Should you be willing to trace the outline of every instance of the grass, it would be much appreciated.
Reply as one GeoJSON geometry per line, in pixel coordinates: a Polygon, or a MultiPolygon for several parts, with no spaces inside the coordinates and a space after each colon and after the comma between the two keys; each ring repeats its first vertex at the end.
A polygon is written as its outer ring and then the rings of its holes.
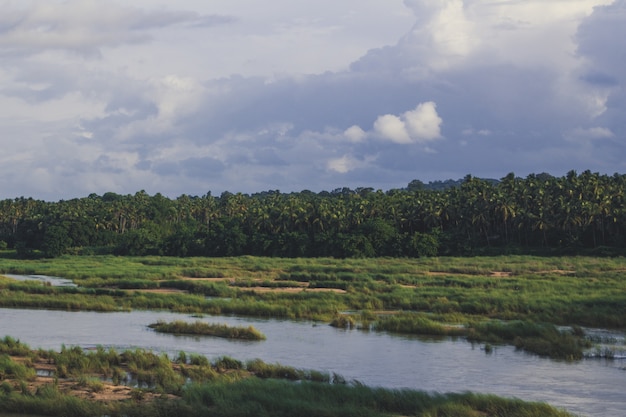
{"type": "Polygon", "coordinates": [[[428,317],[424,314],[416,313],[418,314],[409,314],[395,315],[382,317],[375,322],[374,328],[377,330],[383,330],[398,333],[414,334],[419,335],[442,336],[463,336],[467,335],[467,331],[465,327],[444,324],[428,317]]]}
{"type": "Polygon", "coordinates": [[[179,321],[169,322],[159,321],[148,326],[158,332],[180,335],[197,335],[210,336],[233,339],[252,340],[265,340],[265,336],[252,326],[244,327],[234,327],[223,324],[207,323],[197,321],[193,323],[189,323],[184,321],[179,321]]]}
{"type": "Polygon", "coordinates": [[[494,321],[476,323],[468,332],[468,340],[491,343],[505,343],[514,344],[516,348],[540,355],[556,359],[575,360],[582,359],[584,350],[589,349],[592,345],[581,330],[576,328],[572,331],[560,331],[554,325],[543,323],[535,323],[523,321],[502,322],[494,321]]]}
{"type": "Polygon", "coordinates": [[[527,403],[517,400],[504,399],[493,396],[473,394],[429,394],[417,391],[379,389],[356,385],[334,385],[314,383],[305,383],[295,384],[280,380],[262,380],[251,378],[228,384],[221,383],[215,384],[192,385],[185,390],[184,399],[195,409],[208,414],[221,417],[242,416],[292,416],[297,415],[314,417],[319,416],[354,416],[373,417],[394,415],[413,416],[452,416],[467,417],[490,416],[529,417],[568,416],[567,412],[559,411],[545,404],[527,403]]]}

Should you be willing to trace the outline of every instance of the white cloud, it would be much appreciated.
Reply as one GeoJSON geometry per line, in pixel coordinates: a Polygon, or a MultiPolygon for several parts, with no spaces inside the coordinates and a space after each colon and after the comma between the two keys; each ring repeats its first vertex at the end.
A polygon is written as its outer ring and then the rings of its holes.
{"type": "Polygon", "coordinates": [[[443,121],[437,113],[435,103],[431,101],[430,102],[422,103],[417,106],[415,110],[404,113],[404,118],[407,130],[412,138],[417,142],[425,142],[440,138],[441,134],[440,127],[443,121]]]}
{"type": "Polygon", "coordinates": [[[366,135],[366,133],[363,129],[356,125],[354,125],[344,131],[344,136],[348,138],[350,141],[355,142],[361,142],[365,139],[366,135]]]}
{"type": "Polygon", "coordinates": [[[407,131],[405,122],[395,115],[387,114],[388,115],[379,116],[374,125],[374,131],[384,139],[400,144],[407,144],[411,143],[411,138],[407,131]]]}
{"type": "Polygon", "coordinates": [[[435,102],[426,102],[420,104],[413,110],[405,112],[401,117],[389,114],[378,117],[374,124],[374,131],[382,138],[400,144],[423,143],[437,139],[441,137],[440,127],[442,123],[442,120],[437,113],[435,102]]]}
{"type": "Polygon", "coordinates": [[[342,156],[342,157],[329,160],[327,166],[329,170],[344,174],[350,171],[356,167],[358,161],[347,155],[342,156]]]}

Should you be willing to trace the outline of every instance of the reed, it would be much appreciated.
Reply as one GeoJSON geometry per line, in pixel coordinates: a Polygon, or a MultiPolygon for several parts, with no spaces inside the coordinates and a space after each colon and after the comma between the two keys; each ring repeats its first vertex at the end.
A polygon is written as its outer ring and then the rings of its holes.
{"type": "Polygon", "coordinates": [[[510,322],[489,321],[474,324],[468,335],[468,340],[495,343],[512,343],[518,348],[532,353],[557,359],[575,360],[582,359],[584,350],[591,347],[591,342],[584,337],[579,331],[559,331],[554,325],[543,323],[534,323],[526,321],[514,321],[510,322]]]}
{"type": "Polygon", "coordinates": [[[8,378],[16,379],[22,381],[31,380],[35,378],[35,372],[33,368],[27,366],[27,365],[15,362],[12,358],[5,354],[0,354],[0,380],[8,378]]]}
{"type": "Polygon", "coordinates": [[[519,400],[498,398],[494,396],[474,394],[430,394],[418,391],[377,389],[359,385],[334,385],[305,382],[296,384],[279,380],[250,378],[230,383],[191,384],[185,391],[184,399],[192,408],[201,412],[222,417],[253,415],[289,416],[297,415],[308,416],[352,416],[379,417],[393,415],[449,416],[470,417],[481,415],[499,415],[511,417],[564,417],[570,414],[540,403],[526,403],[519,400]]]}
{"type": "Polygon", "coordinates": [[[435,321],[420,313],[414,314],[409,313],[382,317],[376,320],[373,325],[375,329],[388,331],[397,333],[401,333],[436,336],[463,336],[467,334],[467,328],[454,325],[448,325],[435,321]]]}
{"type": "Polygon", "coordinates": [[[21,342],[8,335],[7,334],[4,338],[0,339],[0,353],[11,355],[20,356],[26,356],[31,354],[31,349],[28,345],[21,342]]]}
{"type": "Polygon", "coordinates": [[[357,323],[354,317],[348,314],[337,314],[330,323],[331,326],[344,329],[353,329],[357,327],[357,323]]]}
{"type": "Polygon", "coordinates": [[[244,369],[244,364],[240,361],[229,356],[222,356],[218,358],[213,362],[213,367],[220,370],[240,370],[244,369]]]}
{"type": "Polygon", "coordinates": [[[195,335],[210,336],[233,339],[252,340],[265,340],[265,336],[252,326],[244,327],[233,327],[223,324],[206,323],[199,321],[192,323],[181,321],[167,322],[159,321],[148,326],[158,332],[180,335],[195,335]]]}

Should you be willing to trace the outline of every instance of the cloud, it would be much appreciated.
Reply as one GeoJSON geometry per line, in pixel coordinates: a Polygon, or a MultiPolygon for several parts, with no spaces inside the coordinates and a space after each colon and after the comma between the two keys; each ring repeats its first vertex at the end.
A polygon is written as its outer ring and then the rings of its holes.
{"type": "Polygon", "coordinates": [[[141,189],[173,195],[211,191],[318,190],[347,186],[399,187],[416,178],[424,180],[458,178],[468,174],[498,178],[512,171],[519,175],[532,172],[564,173],[572,169],[608,172],[626,170],[626,92],[626,58],[616,40],[626,36],[626,0],[515,1],[391,0],[384,2],[309,0],[296,3],[279,0],[264,8],[246,9],[240,2],[180,0],[174,11],[145,0],[114,1],[110,0],[33,1],[5,2],[0,22],[0,187],[7,196],[30,195],[57,198],[107,191],[132,192],[141,189]]]}
{"type": "Polygon", "coordinates": [[[374,124],[374,130],[381,138],[386,139],[399,144],[408,144],[412,141],[407,130],[405,122],[395,115],[388,114],[378,117],[374,124]]]}
{"type": "Polygon", "coordinates": [[[389,114],[378,117],[374,124],[374,131],[382,138],[400,144],[423,143],[441,138],[440,128],[442,120],[437,113],[435,102],[426,102],[420,104],[413,110],[405,112],[401,117],[389,114]]]}
{"type": "Polygon", "coordinates": [[[344,136],[348,138],[350,141],[355,142],[360,142],[364,140],[366,136],[366,132],[363,129],[356,125],[353,125],[344,131],[344,136]]]}
{"type": "Polygon", "coordinates": [[[589,143],[597,140],[614,138],[614,134],[609,128],[604,127],[579,128],[581,127],[573,129],[565,134],[565,138],[570,141],[582,143],[589,143]]]}
{"type": "Polygon", "coordinates": [[[431,101],[431,102],[422,103],[417,106],[416,109],[405,113],[404,118],[409,134],[415,141],[420,142],[432,141],[441,137],[440,127],[443,121],[437,113],[435,103],[431,101]]]}
{"type": "Polygon", "coordinates": [[[204,16],[194,12],[182,11],[145,11],[139,8],[124,6],[111,1],[87,0],[70,0],[65,2],[49,1],[37,1],[26,7],[16,7],[10,3],[6,4],[0,17],[0,54],[33,54],[48,50],[59,50],[70,51],[86,56],[100,56],[102,47],[115,47],[126,44],[144,43],[153,39],[149,31],[182,23],[191,26],[207,27],[232,22],[234,18],[226,16],[204,16]]]}
{"type": "Polygon", "coordinates": [[[344,155],[344,156],[330,160],[327,165],[329,170],[337,172],[343,174],[351,171],[354,167],[358,165],[358,161],[348,155],[344,155]]]}

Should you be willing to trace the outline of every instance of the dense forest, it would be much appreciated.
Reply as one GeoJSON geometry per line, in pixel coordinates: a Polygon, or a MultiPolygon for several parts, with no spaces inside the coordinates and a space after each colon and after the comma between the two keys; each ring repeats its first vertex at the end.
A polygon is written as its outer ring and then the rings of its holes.
{"type": "Polygon", "coordinates": [[[406,188],[385,191],[368,188],[344,188],[317,193],[309,191],[287,193],[268,191],[250,195],[226,192],[217,197],[208,193],[203,196],[182,195],[174,200],[159,194],[150,197],[144,190],[129,196],[111,193],[55,202],[49,202],[22,197],[0,201],[0,248],[14,248],[19,256],[42,256],[55,257],[66,253],[77,254],[111,253],[121,255],[222,256],[250,255],[292,257],[310,257],[325,256],[342,257],[464,255],[507,253],[621,253],[626,246],[626,175],[615,174],[611,176],[586,171],[580,174],[572,171],[562,178],[540,173],[521,178],[511,173],[500,180],[479,179],[468,175],[462,180],[424,184],[418,180],[411,181],[406,188]]]}

